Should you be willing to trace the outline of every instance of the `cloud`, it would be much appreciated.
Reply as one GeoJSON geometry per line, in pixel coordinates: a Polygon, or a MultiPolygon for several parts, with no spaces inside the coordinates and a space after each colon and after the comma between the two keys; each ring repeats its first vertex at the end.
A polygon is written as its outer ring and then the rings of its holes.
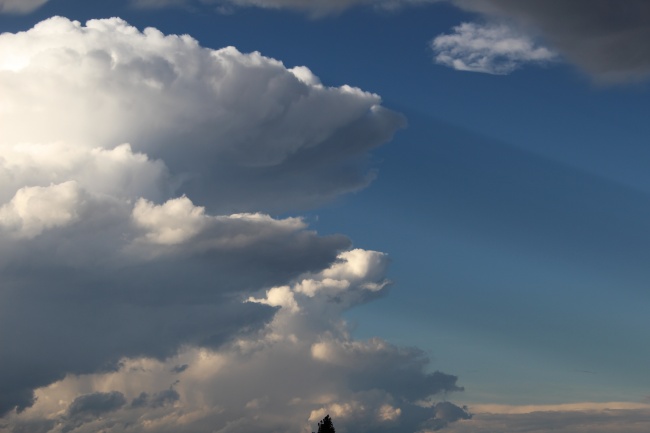
{"type": "Polygon", "coordinates": [[[75,399],[70,405],[68,409],[68,416],[73,417],[88,415],[96,417],[108,412],[116,411],[126,404],[126,400],[123,394],[119,392],[114,391],[106,393],[98,392],[80,396],[75,399]]]}
{"type": "Polygon", "coordinates": [[[622,3],[616,0],[593,1],[589,0],[564,1],[560,0],[536,0],[528,1],[506,0],[455,0],[454,3],[466,9],[484,14],[489,18],[514,22],[518,28],[525,29],[529,35],[542,37],[567,60],[575,64],[599,80],[609,82],[622,82],[646,79],[650,73],[650,48],[646,42],[650,37],[650,4],[644,0],[633,0],[622,3]]]}
{"type": "MultiPolygon", "coordinates": [[[[438,62],[459,69],[501,74],[508,73],[526,62],[547,62],[558,58],[556,51],[565,60],[571,62],[602,82],[623,82],[645,80],[650,74],[650,49],[645,42],[650,36],[650,5],[644,0],[629,0],[622,5],[619,0],[605,0],[601,1],[579,0],[568,2],[561,0],[445,0],[466,10],[482,14],[492,25],[466,24],[457,27],[455,33],[440,36],[446,47],[437,58],[438,62]],[[500,46],[495,50],[484,47],[482,42],[494,42],[500,46]]],[[[230,10],[237,7],[254,7],[302,11],[315,17],[339,13],[356,6],[371,6],[381,9],[392,9],[413,5],[435,3],[442,0],[249,0],[131,0],[136,6],[149,8],[210,6],[220,10],[230,10]]]]}
{"type": "Polygon", "coordinates": [[[493,24],[481,25],[474,23],[464,23],[454,28],[454,33],[440,35],[431,41],[431,47],[435,54],[435,62],[458,70],[503,75],[510,73],[526,64],[534,63],[543,64],[556,60],[557,56],[554,52],[545,47],[537,45],[532,39],[504,24],[493,24]]]}
{"type": "Polygon", "coordinates": [[[343,235],[318,236],[301,217],[272,218],[270,212],[292,213],[366,186],[372,179],[367,160],[370,150],[389,140],[404,123],[403,117],[381,106],[380,96],[348,86],[327,87],[305,66],[291,68],[258,53],[243,54],[232,47],[215,50],[204,48],[189,36],[165,35],[151,28],[140,31],[117,18],[80,23],[56,16],[25,32],[0,34],[0,124],[0,279],[0,360],[0,413],[4,416],[0,431],[86,432],[105,431],[260,431],[263,426],[282,431],[299,431],[320,411],[338,410],[340,426],[359,426],[358,431],[415,431],[436,413],[416,403],[462,389],[453,375],[430,371],[429,359],[421,350],[398,347],[380,339],[354,341],[342,316],[345,310],[383,295],[389,283],[385,276],[389,261],[385,253],[351,248],[351,241],[343,235]]]}
{"type": "Polygon", "coordinates": [[[78,209],[82,200],[81,193],[75,181],[69,181],[57,185],[26,187],[19,189],[9,203],[0,207],[0,225],[9,230],[15,232],[18,236],[32,238],[38,235],[46,229],[68,225],[79,218],[78,209]]]}
{"type": "MultiPolygon", "coordinates": [[[[151,27],[140,33],[119,19],[89,21],[86,26],[59,17],[42,22],[27,32],[3,35],[0,48],[2,80],[4,130],[0,143],[37,165],[42,162],[31,154],[64,150],[68,159],[56,158],[60,168],[81,176],[85,160],[98,164],[112,158],[116,166],[128,167],[145,166],[160,172],[142,178],[151,185],[130,184],[131,192],[153,201],[169,197],[170,189],[179,195],[183,193],[212,212],[283,212],[320,205],[338,195],[363,188],[374,178],[366,168],[367,151],[389,140],[396,129],[404,125],[403,117],[382,107],[380,96],[347,86],[333,88],[320,85],[307,68],[287,69],[282,63],[256,53],[242,54],[231,46],[217,51],[203,48],[189,36],[166,36],[151,27]],[[162,167],[173,177],[165,180],[162,167]],[[120,154],[131,163],[118,159],[120,154]],[[32,87],[26,83],[43,83],[32,87]]],[[[112,179],[125,182],[115,168],[98,171],[105,178],[91,184],[111,184],[112,179]]],[[[8,170],[23,170],[25,175],[44,176],[40,171],[23,165],[8,170]]]]}
{"type": "MultiPolygon", "coordinates": [[[[372,291],[381,283],[387,262],[377,259],[382,253],[358,249],[341,253],[336,261],[318,275],[308,272],[291,279],[285,287],[296,302],[280,305],[272,320],[257,332],[244,334],[224,345],[213,348],[187,347],[165,360],[139,357],[122,359],[117,370],[81,375],[69,375],[62,380],[37,390],[35,405],[20,414],[11,414],[8,418],[10,425],[35,425],[50,420],[50,431],[59,432],[74,426],[76,432],[91,432],[109,428],[113,432],[137,431],[174,432],[185,431],[256,432],[264,426],[274,431],[303,431],[311,427],[326,414],[332,414],[338,430],[366,432],[415,432],[434,423],[451,423],[465,418],[463,410],[450,403],[434,403],[434,398],[459,390],[456,377],[439,372],[428,373],[429,361],[420,350],[398,347],[377,338],[366,341],[356,341],[350,337],[348,325],[341,319],[341,312],[351,306],[351,300],[364,299],[358,293],[372,291]],[[348,284],[336,286],[334,298],[326,282],[320,289],[308,295],[298,290],[306,280],[325,279],[325,275],[335,275],[348,284]],[[91,410],[101,411],[101,416],[73,417],[56,415],[63,408],[78,407],[84,412],[91,410]]],[[[260,291],[257,299],[271,301],[273,288],[260,291]]]]}
{"type": "Polygon", "coordinates": [[[19,14],[24,14],[29,13],[45,4],[49,0],[0,0],[0,13],[19,14]]]}
{"type": "Polygon", "coordinates": [[[435,416],[426,422],[424,427],[421,433],[424,433],[430,431],[439,431],[460,420],[468,420],[472,418],[472,416],[467,410],[467,406],[461,407],[447,401],[443,401],[434,405],[435,416]]]}
{"type": "Polygon", "coordinates": [[[389,10],[398,8],[407,5],[422,4],[435,2],[440,0],[132,0],[133,4],[139,7],[148,8],[181,7],[180,6],[192,7],[195,6],[208,5],[216,7],[221,10],[228,10],[233,7],[256,7],[270,9],[285,9],[294,10],[307,13],[314,17],[321,17],[327,15],[340,13],[347,9],[359,6],[372,6],[379,9],[389,10]]]}
{"type": "Polygon", "coordinates": [[[155,408],[167,405],[168,404],[172,404],[180,399],[180,394],[172,388],[163,391],[157,392],[150,396],[147,392],[143,392],[132,400],[131,407],[137,408],[140,407],[146,407],[155,408]]]}
{"type": "Polygon", "coordinates": [[[484,433],[496,431],[507,433],[540,433],[550,431],[562,433],[605,433],[614,431],[624,433],[640,433],[648,430],[650,426],[650,406],[632,403],[610,402],[612,403],[584,403],[560,405],[520,406],[477,405],[470,408],[475,415],[469,420],[453,424],[448,427],[447,431],[451,433],[484,433]]]}

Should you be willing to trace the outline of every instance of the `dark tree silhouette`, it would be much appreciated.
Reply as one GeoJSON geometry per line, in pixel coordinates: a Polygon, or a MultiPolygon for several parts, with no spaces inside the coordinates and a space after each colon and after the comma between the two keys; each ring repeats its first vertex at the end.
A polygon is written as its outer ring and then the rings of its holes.
{"type": "Polygon", "coordinates": [[[318,424],[318,429],[317,433],[335,433],[335,429],[333,425],[332,421],[329,415],[328,415],[324,418],[318,424]]]}

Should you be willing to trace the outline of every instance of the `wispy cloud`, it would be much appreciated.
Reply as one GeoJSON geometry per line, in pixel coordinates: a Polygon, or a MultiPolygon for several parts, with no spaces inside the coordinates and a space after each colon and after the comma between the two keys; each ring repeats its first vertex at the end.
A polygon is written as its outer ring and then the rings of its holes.
{"type": "Polygon", "coordinates": [[[483,404],[475,404],[471,405],[473,413],[511,414],[522,414],[536,412],[565,412],[588,411],[621,410],[646,410],[650,411],[650,404],[641,402],[580,402],[576,403],[552,404],[526,405],[483,404]]]}
{"type": "Polygon", "coordinates": [[[304,12],[314,17],[321,17],[327,15],[336,14],[357,6],[371,6],[380,9],[389,10],[399,8],[403,6],[438,2],[443,0],[131,0],[136,7],[151,8],[178,7],[212,6],[220,10],[229,10],[234,7],[255,7],[269,9],[285,9],[304,12]]]}
{"type": "Polygon", "coordinates": [[[431,47],[435,54],[435,62],[458,70],[502,75],[510,73],[526,64],[544,64],[557,59],[557,54],[551,50],[535,43],[532,39],[504,24],[491,24],[464,23],[455,27],[453,33],[440,35],[431,41],[431,47]]]}
{"type": "Polygon", "coordinates": [[[47,2],[49,0],[0,0],[0,13],[19,14],[25,14],[33,11],[37,9],[47,2]]]}
{"type": "Polygon", "coordinates": [[[448,429],[449,433],[485,433],[497,431],[505,433],[542,433],[550,431],[561,433],[609,433],[613,431],[623,433],[640,433],[647,432],[650,427],[650,405],[642,403],[624,402],[610,402],[602,403],[584,402],[577,403],[550,405],[529,405],[525,406],[509,405],[492,405],[488,404],[470,405],[470,409],[473,414],[471,419],[450,425],[448,429]]]}

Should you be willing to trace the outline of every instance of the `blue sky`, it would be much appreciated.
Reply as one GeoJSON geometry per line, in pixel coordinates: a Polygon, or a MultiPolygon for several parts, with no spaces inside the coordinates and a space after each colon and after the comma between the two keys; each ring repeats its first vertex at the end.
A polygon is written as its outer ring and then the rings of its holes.
{"type": "Polygon", "coordinates": [[[255,431],[263,424],[277,431],[304,431],[329,412],[340,431],[546,431],[646,431],[650,423],[648,280],[650,200],[648,96],[650,12],[642,0],[623,7],[618,2],[462,1],[384,2],[330,2],[255,1],[102,2],[52,0],[18,10],[19,1],[0,2],[0,40],[2,89],[10,95],[2,115],[0,179],[8,186],[0,190],[1,277],[8,282],[0,299],[0,338],[7,367],[0,380],[10,391],[0,402],[0,431],[198,431],[255,431]],[[154,35],[133,33],[129,25],[141,30],[153,26],[165,35],[190,35],[205,49],[238,48],[219,57],[228,79],[206,54],[187,41],[163,43],[154,35]],[[338,375],[321,395],[299,391],[304,379],[329,380],[338,375]],[[101,37],[79,30],[90,19],[121,17],[126,23],[97,24],[101,37]],[[36,31],[9,39],[56,15],[81,22],[53,21],[42,39],[36,31]],[[99,54],[114,52],[110,69],[99,54]],[[276,380],[287,389],[271,396],[276,380]],[[246,56],[255,51],[278,62],[246,56]],[[168,82],[169,64],[178,76],[168,82]],[[293,69],[305,65],[313,76],[293,69]]]}

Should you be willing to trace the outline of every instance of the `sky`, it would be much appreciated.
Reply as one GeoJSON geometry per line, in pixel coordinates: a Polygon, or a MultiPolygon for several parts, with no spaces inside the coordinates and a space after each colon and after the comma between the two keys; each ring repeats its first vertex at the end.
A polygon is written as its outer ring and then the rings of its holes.
{"type": "Polygon", "coordinates": [[[650,429],[649,329],[650,189],[650,106],[650,5],[642,0],[255,0],[0,0],[0,433],[168,432],[181,433],[311,432],[328,413],[339,433],[646,432],[650,429]]]}

